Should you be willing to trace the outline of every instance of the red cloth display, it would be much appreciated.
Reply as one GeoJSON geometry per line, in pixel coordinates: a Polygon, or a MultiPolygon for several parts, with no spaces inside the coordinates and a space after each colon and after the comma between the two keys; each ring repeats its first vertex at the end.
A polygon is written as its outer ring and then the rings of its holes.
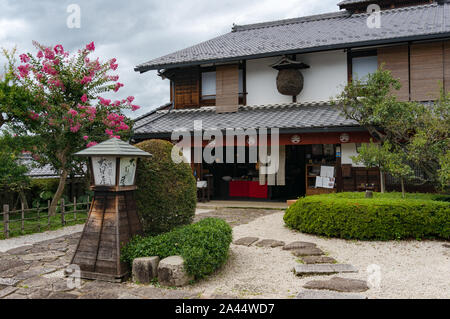
{"type": "Polygon", "coordinates": [[[255,198],[259,198],[268,199],[268,189],[267,185],[260,185],[258,181],[229,181],[229,197],[242,197],[255,198]]]}

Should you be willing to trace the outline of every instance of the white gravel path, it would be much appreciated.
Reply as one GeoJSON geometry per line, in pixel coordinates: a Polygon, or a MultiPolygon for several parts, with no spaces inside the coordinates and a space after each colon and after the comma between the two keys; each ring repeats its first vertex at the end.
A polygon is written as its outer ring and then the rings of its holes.
{"type": "Polygon", "coordinates": [[[2,240],[0,240],[0,252],[5,252],[12,249],[27,245],[30,245],[46,240],[54,239],[62,236],[69,235],[79,232],[83,231],[84,224],[78,224],[80,225],[69,226],[55,230],[38,233],[16,237],[11,238],[2,240]]]}
{"type": "MultiPolygon", "coordinates": [[[[296,232],[285,227],[282,217],[284,213],[280,212],[259,218],[247,224],[233,227],[233,236],[234,240],[244,237],[253,236],[263,239],[272,239],[281,240],[287,243],[294,241],[306,241],[313,242],[340,263],[350,263],[359,269],[359,273],[338,275],[342,277],[367,280],[368,276],[367,267],[373,263],[381,267],[381,283],[379,288],[372,288],[362,294],[370,298],[450,298],[450,249],[443,247],[444,241],[400,241],[378,242],[351,241],[336,239],[328,239],[296,232]]],[[[302,278],[296,277],[291,271],[297,259],[291,253],[280,248],[266,248],[237,246],[232,243],[230,258],[226,265],[216,274],[207,279],[183,289],[199,291],[205,296],[226,294],[247,298],[291,298],[295,297],[307,281],[315,279],[328,279],[333,276],[318,276],[302,278]]]]}

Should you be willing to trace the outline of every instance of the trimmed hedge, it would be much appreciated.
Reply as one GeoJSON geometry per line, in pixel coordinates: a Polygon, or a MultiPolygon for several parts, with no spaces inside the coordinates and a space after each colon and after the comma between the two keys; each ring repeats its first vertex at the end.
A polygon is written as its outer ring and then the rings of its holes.
{"type": "Polygon", "coordinates": [[[305,233],[348,239],[377,240],[437,238],[450,239],[450,208],[449,197],[444,195],[420,194],[409,194],[404,200],[399,193],[374,193],[374,198],[370,199],[364,198],[364,193],[338,193],[333,194],[309,196],[301,199],[287,209],[284,219],[287,226],[305,233]]]}
{"type": "Polygon", "coordinates": [[[162,259],[170,256],[177,255],[182,256],[185,262],[185,266],[187,273],[194,275],[196,279],[200,279],[212,273],[227,261],[228,256],[228,252],[232,239],[232,232],[231,228],[224,220],[215,218],[207,218],[193,224],[177,228],[170,232],[151,237],[144,237],[136,236],[127,245],[122,248],[121,259],[131,266],[134,259],[139,257],[158,256],[162,259]]]}
{"type": "Polygon", "coordinates": [[[171,154],[173,146],[170,142],[162,140],[148,140],[134,145],[137,147],[152,154],[151,158],[141,160],[137,168],[136,177],[136,185],[138,186],[135,195],[138,211],[143,223],[144,232],[149,235],[155,235],[169,231],[176,227],[183,225],[190,224],[195,214],[197,195],[196,181],[192,173],[190,165],[186,163],[177,164],[172,161],[171,154]]]}

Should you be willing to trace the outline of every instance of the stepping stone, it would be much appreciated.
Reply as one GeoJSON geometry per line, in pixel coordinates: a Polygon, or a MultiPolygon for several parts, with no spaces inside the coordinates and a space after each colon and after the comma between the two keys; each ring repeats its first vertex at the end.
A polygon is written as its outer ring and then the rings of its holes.
{"type": "Polygon", "coordinates": [[[282,241],[281,241],[270,239],[263,239],[265,240],[261,240],[256,243],[255,246],[262,247],[269,247],[273,248],[281,246],[283,246],[286,244],[282,241]]]}
{"type": "Polygon", "coordinates": [[[14,268],[26,265],[26,264],[22,259],[15,257],[11,257],[13,258],[5,258],[1,260],[0,261],[0,272],[1,272],[14,268]]]}
{"type": "Polygon", "coordinates": [[[12,278],[0,278],[0,285],[5,286],[14,286],[20,281],[12,278]]]}
{"type": "Polygon", "coordinates": [[[332,291],[318,290],[306,290],[302,291],[297,295],[295,299],[366,299],[368,298],[364,296],[359,294],[352,294],[336,292],[332,291]]]}
{"type": "Polygon", "coordinates": [[[3,298],[15,292],[18,288],[16,287],[9,286],[5,288],[0,290],[0,298],[3,298]]]}
{"type": "Polygon", "coordinates": [[[314,280],[306,283],[303,287],[309,289],[323,289],[341,292],[363,292],[368,290],[369,288],[366,281],[354,279],[350,279],[337,277],[334,277],[328,280],[314,280]]]}
{"type": "Polygon", "coordinates": [[[443,244],[443,247],[446,248],[450,248],[450,244],[443,244]]]}
{"type": "Polygon", "coordinates": [[[255,237],[243,237],[245,238],[241,238],[233,242],[236,245],[249,246],[253,244],[255,242],[259,240],[259,238],[255,237]]]}
{"type": "Polygon", "coordinates": [[[322,275],[340,273],[348,273],[359,272],[356,268],[351,265],[345,264],[298,264],[294,266],[294,273],[299,276],[306,275],[322,275]]]}
{"type": "Polygon", "coordinates": [[[24,246],[8,250],[9,251],[5,252],[11,255],[21,255],[26,254],[28,250],[32,249],[34,247],[31,245],[28,245],[24,246]]]}
{"type": "Polygon", "coordinates": [[[315,247],[316,245],[316,244],[308,242],[305,242],[297,241],[288,244],[283,247],[283,250],[293,250],[306,248],[311,247],[315,247]]]}
{"type": "Polygon", "coordinates": [[[334,258],[326,256],[305,256],[300,259],[306,264],[333,264],[337,262],[334,258]]]}
{"type": "Polygon", "coordinates": [[[298,257],[309,256],[315,256],[324,255],[324,252],[320,249],[316,247],[306,247],[304,248],[303,248],[292,250],[292,254],[298,257]]]}

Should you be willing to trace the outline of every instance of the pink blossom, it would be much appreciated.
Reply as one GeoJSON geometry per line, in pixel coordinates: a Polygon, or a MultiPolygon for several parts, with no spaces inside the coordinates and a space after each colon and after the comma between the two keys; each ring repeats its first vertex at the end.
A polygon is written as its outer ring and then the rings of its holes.
{"type": "Polygon", "coordinates": [[[84,137],[83,135],[83,138],[85,141],[88,140],[89,137],[85,135],[84,137]]]}
{"type": "Polygon", "coordinates": [[[117,69],[118,65],[118,64],[111,63],[110,66],[111,69],[115,71],[117,69]]]}
{"type": "Polygon", "coordinates": [[[81,100],[84,104],[85,103],[87,102],[87,98],[86,94],[83,94],[82,98],[81,96],[81,100]]]}
{"type": "Polygon", "coordinates": [[[109,106],[111,102],[111,100],[102,98],[103,97],[99,97],[100,103],[100,104],[105,106],[109,106]]]}
{"type": "Polygon", "coordinates": [[[136,111],[136,110],[140,109],[140,106],[136,105],[131,105],[131,107],[132,111],[136,111]]]}
{"type": "Polygon", "coordinates": [[[28,64],[24,65],[22,65],[18,67],[18,69],[20,73],[20,77],[24,78],[28,77],[29,71],[31,66],[28,64]]]}
{"type": "Polygon", "coordinates": [[[113,131],[109,129],[105,129],[105,133],[109,135],[110,136],[114,135],[113,134],[113,131]]]}
{"type": "Polygon", "coordinates": [[[89,142],[86,147],[88,148],[94,146],[98,144],[97,142],[91,141],[93,142],[89,142]]]}
{"type": "Polygon", "coordinates": [[[115,138],[120,139],[120,136],[116,135],[112,136],[111,137],[111,138],[115,138]]]}
{"type": "Polygon", "coordinates": [[[92,77],[88,76],[84,76],[84,77],[81,81],[80,83],[82,84],[86,84],[91,82],[92,81],[92,77]]]}
{"type": "Polygon", "coordinates": [[[60,60],[56,58],[56,59],[53,60],[53,64],[56,65],[58,65],[60,62],[60,60]]]}
{"type": "Polygon", "coordinates": [[[45,63],[43,67],[43,72],[51,75],[56,75],[58,72],[49,64],[45,63]]]}
{"type": "Polygon", "coordinates": [[[127,99],[129,103],[130,101],[130,103],[134,101],[132,100],[136,99],[132,96],[129,96],[127,99]]]}
{"type": "Polygon", "coordinates": [[[74,133],[78,132],[81,127],[81,125],[82,124],[78,123],[74,126],[70,127],[70,131],[74,133]]]}
{"type": "Polygon", "coordinates": [[[95,47],[94,42],[89,43],[91,44],[86,45],[86,50],[90,51],[94,51],[95,49],[95,47]]]}
{"type": "Polygon", "coordinates": [[[22,54],[21,56],[20,54],[20,59],[22,63],[26,63],[30,61],[30,57],[26,54],[22,54]]]}
{"type": "Polygon", "coordinates": [[[37,54],[37,58],[41,59],[43,56],[42,50],[41,52],[40,50],[37,54]]]}
{"type": "Polygon", "coordinates": [[[55,54],[54,53],[50,48],[46,48],[44,51],[44,55],[46,59],[53,60],[55,58],[55,54]]]}
{"type": "Polygon", "coordinates": [[[76,110],[72,109],[71,108],[68,112],[68,114],[73,115],[71,116],[76,116],[78,113],[76,110]]]}
{"type": "Polygon", "coordinates": [[[59,54],[63,54],[64,53],[64,49],[63,49],[62,45],[59,44],[55,46],[54,49],[55,53],[59,54]]]}
{"type": "Polygon", "coordinates": [[[114,90],[114,92],[116,92],[120,89],[118,88],[125,86],[121,83],[116,83],[114,90]]]}

